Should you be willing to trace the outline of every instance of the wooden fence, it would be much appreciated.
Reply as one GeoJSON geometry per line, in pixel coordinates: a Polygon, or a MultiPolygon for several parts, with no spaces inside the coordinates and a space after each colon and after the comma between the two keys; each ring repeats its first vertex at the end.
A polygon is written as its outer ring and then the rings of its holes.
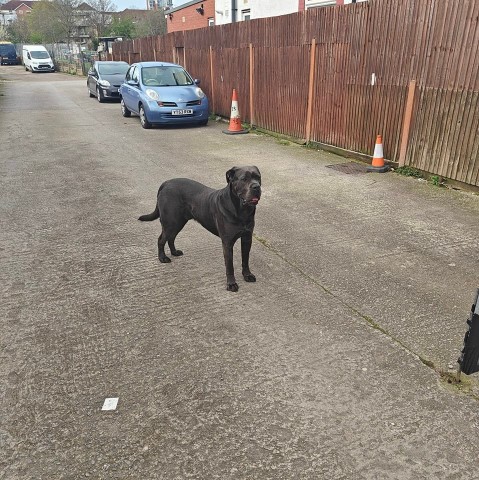
{"type": "Polygon", "coordinates": [[[385,157],[391,161],[479,187],[479,0],[372,0],[362,3],[320,8],[295,14],[188,31],[115,43],[112,58],[130,62],[153,60],[174,61],[184,65],[194,77],[201,78],[201,85],[209,97],[212,111],[226,117],[230,114],[232,88],[238,89],[241,116],[244,121],[266,129],[314,142],[329,144],[371,156],[377,133],[383,136],[385,157]]]}

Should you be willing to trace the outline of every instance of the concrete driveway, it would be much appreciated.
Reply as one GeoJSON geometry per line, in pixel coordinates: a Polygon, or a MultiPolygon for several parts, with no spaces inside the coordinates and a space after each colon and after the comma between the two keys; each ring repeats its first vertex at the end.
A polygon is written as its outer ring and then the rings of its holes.
{"type": "MultiPolygon", "coordinates": [[[[349,160],[287,143],[259,134],[224,136],[224,123],[200,127],[141,129],[138,118],[122,118],[118,102],[101,104],[88,96],[85,79],[58,74],[31,74],[18,67],[0,67],[0,110],[1,136],[0,172],[1,346],[0,369],[0,479],[220,479],[479,479],[477,394],[474,377],[459,387],[447,384],[439,373],[455,369],[478,279],[479,196],[445,189],[394,174],[346,174],[329,167],[349,160]],[[233,165],[257,164],[263,174],[263,194],[258,211],[250,265],[258,283],[240,282],[239,293],[226,292],[221,242],[191,221],[179,235],[176,245],[186,254],[167,265],[158,263],[156,246],[159,224],[137,222],[138,215],[153,211],[158,184],[171,177],[189,177],[219,189],[225,185],[225,172],[233,165]],[[101,411],[105,398],[119,398],[116,410],[101,411]]],[[[238,247],[234,263],[239,272],[241,261],[238,247]]]]}

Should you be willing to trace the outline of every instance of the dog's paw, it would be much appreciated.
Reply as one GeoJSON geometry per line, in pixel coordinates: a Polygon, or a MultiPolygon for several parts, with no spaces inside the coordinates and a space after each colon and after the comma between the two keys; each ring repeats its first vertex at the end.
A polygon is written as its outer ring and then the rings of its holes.
{"type": "Polygon", "coordinates": [[[243,276],[245,281],[248,282],[256,282],[256,277],[251,273],[244,273],[243,276]]]}
{"type": "Polygon", "coordinates": [[[239,289],[239,287],[237,283],[228,283],[227,286],[227,291],[237,292],[239,289]]]}
{"type": "Polygon", "coordinates": [[[162,263],[171,263],[171,259],[165,255],[159,257],[159,261],[162,263]]]}
{"type": "Polygon", "coordinates": [[[171,251],[171,254],[174,256],[182,256],[183,254],[184,253],[180,250],[174,250],[176,251],[171,251]]]}

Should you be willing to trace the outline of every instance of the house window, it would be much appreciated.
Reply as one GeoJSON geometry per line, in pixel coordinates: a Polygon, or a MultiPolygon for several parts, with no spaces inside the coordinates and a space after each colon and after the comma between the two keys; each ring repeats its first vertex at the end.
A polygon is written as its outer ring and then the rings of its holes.
{"type": "Polygon", "coordinates": [[[215,24],[215,22],[214,17],[209,17],[208,20],[208,26],[214,26],[215,24]]]}
{"type": "Polygon", "coordinates": [[[243,21],[251,20],[250,9],[246,9],[248,10],[242,10],[241,12],[241,16],[243,21]]]}

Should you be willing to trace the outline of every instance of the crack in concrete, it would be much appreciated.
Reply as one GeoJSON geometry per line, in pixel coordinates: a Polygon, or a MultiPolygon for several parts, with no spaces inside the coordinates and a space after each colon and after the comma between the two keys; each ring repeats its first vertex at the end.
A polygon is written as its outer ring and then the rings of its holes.
{"type": "Polygon", "coordinates": [[[280,251],[275,248],[265,239],[253,233],[253,238],[264,246],[301,275],[339,302],[349,310],[362,319],[372,328],[380,332],[407,352],[417,358],[421,363],[429,368],[439,375],[441,381],[456,386],[455,392],[470,396],[479,402],[479,395],[469,390],[460,389],[461,380],[457,380],[455,375],[445,371],[438,367],[431,361],[425,358],[411,349],[398,338],[393,335],[370,317],[356,309],[323,285],[316,279],[299,267],[294,263],[283,255],[280,251]]]}

